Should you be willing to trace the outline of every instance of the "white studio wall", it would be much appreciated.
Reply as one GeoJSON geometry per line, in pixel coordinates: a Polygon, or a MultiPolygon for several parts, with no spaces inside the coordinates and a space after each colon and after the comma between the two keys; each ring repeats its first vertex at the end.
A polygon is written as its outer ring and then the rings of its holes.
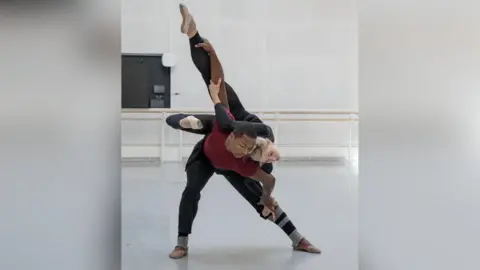
{"type": "Polygon", "coordinates": [[[394,1],[370,0],[359,8],[361,36],[360,43],[360,103],[362,110],[359,201],[359,246],[360,268],[369,270],[480,269],[478,254],[480,219],[480,181],[479,160],[474,156],[479,152],[475,147],[474,129],[480,122],[477,117],[479,109],[480,40],[479,3],[474,1],[394,1]]]}
{"type": "Polygon", "coordinates": [[[122,53],[162,54],[170,51],[170,30],[169,19],[172,9],[168,6],[171,1],[167,0],[122,0],[121,21],[121,47],[122,53]]]}
{"type": "MultiPolygon", "coordinates": [[[[234,87],[247,109],[280,110],[334,110],[357,111],[357,22],[355,0],[301,0],[293,2],[289,0],[246,0],[242,1],[226,0],[191,0],[186,3],[196,20],[200,34],[210,40],[218,52],[225,71],[226,80],[234,87]]],[[[172,109],[212,109],[206,87],[199,73],[191,61],[188,38],[180,33],[180,17],[177,0],[123,0],[122,17],[122,53],[173,53],[176,57],[176,64],[172,69],[171,93],[179,93],[171,97],[172,109]]],[[[348,137],[348,132],[339,137],[334,130],[337,124],[312,122],[305,122],[292,125],[284,123],[283,131],[287,134],[301,134],[291,137],[294,142],[314,141],[318,144],[336,140],[336,143],[348,143],[343,139],[348,137]],[[325,134],[321,136],[313,135],[318,133],[325,134]],[[296,131],[300,127],[304,132],[296,131]],[[312,130],[311,134],[305,130],[312,130]]],[[[133,133],[142,132],[138,126],[146,123],[124,122],[123,132],[129,133],[129,142],[138,140],[133,133]]]]}

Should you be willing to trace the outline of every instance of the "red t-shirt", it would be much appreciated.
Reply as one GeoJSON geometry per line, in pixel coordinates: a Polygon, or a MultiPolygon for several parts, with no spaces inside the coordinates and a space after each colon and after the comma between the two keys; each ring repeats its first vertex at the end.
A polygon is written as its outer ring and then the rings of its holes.
{"type": "MultiPolygon", "coordinates": [[[[217,122],[218,121],[214,121],[214,126],[212,132],[208,136],[204,144],[204,152],[212,164],[215,168],[220,169],[234,171],[241,175],[245,177],[250,177],[254,175],[260,165],[253,161],[249,158],[235,158],[231,152],[226,149],[225,142],[230,133],[222,130],[217,122]]],[[[233,115],[227,110],[226,110],[231,119],[234,119],[233,115]]]]}

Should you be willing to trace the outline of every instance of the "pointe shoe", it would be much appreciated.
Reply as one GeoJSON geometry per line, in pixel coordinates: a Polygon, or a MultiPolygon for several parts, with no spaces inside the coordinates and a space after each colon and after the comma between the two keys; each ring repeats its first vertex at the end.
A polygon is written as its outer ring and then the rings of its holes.
{"type": "Polygon", "coordinates": [[[176,246],[173,251],[169,254],[169,258],[174,259],[179,259],[184,257],[188,255],[188,246],[187,248],[178,246],[176,246]]]}
{"type": "Polygon", "coordinates": [[[304,239],[306,238],[302,239],[298,245],[293,247],[294,250],[299,251],[310,253],[319,254],[321,254],[321,250],[317,248],[313,245],[306,239],[304,239]]]}
{"type": "Polygon", "coordinates": [[[184,4],[180,4],[179,6],[181,15],[182,17],[181,31],[183,34],[187,34],[188,32],[193,19],[193,18],[190,14],[188,9],[184,4]]]}
{"type": "Polygon", "coordinates": [[[193,116],[188,116],[179,121],[179,123],[182,128],[198,130],[203,128],[203,125],[201,121],[197,118],[193,116]]]}

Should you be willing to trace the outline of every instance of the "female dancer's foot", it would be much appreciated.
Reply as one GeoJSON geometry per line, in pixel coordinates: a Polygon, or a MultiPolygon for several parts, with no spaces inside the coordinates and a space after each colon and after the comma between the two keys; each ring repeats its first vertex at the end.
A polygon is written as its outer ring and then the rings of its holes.
{"type": "Polygon", "coordinates": [[[186,35],[190,38],[194,36],[197,33],[196,24],[194,20],[192,15],[190,14],[188,9],[184,4],[180,4],[179,6],[181,15],[182,17],[181,32],[186,35]]]}
{"type": "Polygon", "coordinates": [[[190,115],[180,120],[179,123],[182,128],[198,130],[203,128],[203,124],[202,124],[201,120],[195,117],[190,115]]]}

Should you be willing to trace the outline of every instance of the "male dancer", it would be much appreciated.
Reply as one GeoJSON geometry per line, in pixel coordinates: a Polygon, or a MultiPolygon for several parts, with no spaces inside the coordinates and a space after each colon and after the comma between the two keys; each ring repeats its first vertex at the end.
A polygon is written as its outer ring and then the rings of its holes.
{"type": "MultiPolygon", "coordinates": [[[[179,221],[177,245],[170,255],[171,258],[180,258],[188,254],[188,236],[191,232],[192,225],[198,209],[198,203],[200,199],[200,192],[213,174],[215,170],[203,151],[204,138],[196,144],[186,164],[187,184],[183,192],[179,210],[179,221]]],[[[276,219],[272,219],[272,215],[263,215],[264,206],[260,205],[262,191],[262,187],[258,182],[248,179],[243,178],[236,173],[231,171],[216,171],[224,176],[229,182],[256,210],[262,218],[271,220],[281,228],[292,240],[293,247],[297,250],[315,253],[321,252],[313,246],[302,236],[298,232],[293,224],[278,205],[275,209],[275,213],[276,219]]],[[[190,40],[192,59],[200,72],[206,83],[210,82],[210,58],[207,53],[201,49],[194,46],[200,43],[204,42],[196,30],[195,23],[185,7],[181,6],[181,10],[184,20],[182,24],[182,31],[189,36],[190,40]]],[[[231,112],[236,116],[236,119],[244,119],[257,120],[257,118],[246,112],[232,88],[232,94],[231,96],[227,86],[228,97],[231,112]]],[[[208,127],[204,124],[201,129],[192,129],[193,125],[190,127],[182,127],[170,118],[170,124],[175,127],[199,134],[204,134],[209,133],[208,127]]],[[[272,169],[271,164],[265,164],[262,168],[267,172],[271,172],[272,169]]],[[[181,116],[178,122],[186,116],[181,116]]]]}

